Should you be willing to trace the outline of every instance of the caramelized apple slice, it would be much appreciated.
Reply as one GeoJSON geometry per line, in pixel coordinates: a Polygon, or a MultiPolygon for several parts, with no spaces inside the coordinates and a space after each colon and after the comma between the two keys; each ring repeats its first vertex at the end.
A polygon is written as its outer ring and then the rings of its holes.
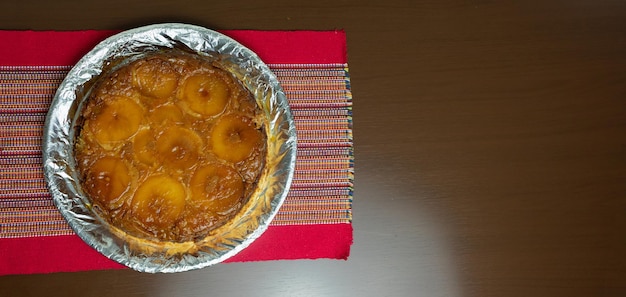
{"type": "Polygon", "coordinates": [[[185,202],[186,194],[184,185],[175,179],[165,175],[158,174],[148,177],[137,189],[132,200],[132,213],[140,222],[146,226],[154,226],[158,228],[166,228],[170,226],[179,219],[181,213],[185,206],[185,202]]]}
{"type": "Polygon", "coordinates": [[[116,209],[122,205],[123,201],[122,197],[124,193],[128,191],[132,180],[131,176],[129,172],[129,168],[124,161],[117,157],[106,156],[95,161],[93,165],[88,169],[84,184],[86,192],[96,201],[101,205],[109,210],[116,209]]]}
{"type": "Polygon", "coordinates": [[[91,115],[89,126],[96,140],[101,144],[105,144],[122,141],[127,139],[137,132],[143,117],[143,110],[141,106],[131,99],[120,96],[116,96],[107,101],[91,115]]]}
{"type": "Polygon", "coordinates": [[[197,163],[203,143],[201,138],[194,131],[178,126],[173,126],[168,129],[157,138],[155,148],[158,155],[166,166],[181,170],[187,170],[197,163]]]}
{"type": "Polygon", "coordinates": [[[213,210],[220,213],[227,213],[237,208],[243,197],[244,190],[242,177],[233,168],[216,162],[212,162],[197,168],[190,180],[190,189],[194,203],[201,203],[205,205],[207,209],[213,210]]]}
{"type": "Polygon", "coordinates": [[[176,105],[172,104],[166,104],[158,107],[153,110],[148,117],[153,124],[158,125],[166,125],[170,123],[179,124],[183,122],[184,116],[182,112],[176,105]]]}
{"type": "Polygon", "coordinates": [[[138,131],[133,140],[133,155],[135,159],[142,163],[146,165],[154,165],[157,160],[155,146],[156,148],[156,139],[153,131],[149,128],[145,128],[138,131]]]}
{"type": "Polygon", "coordinates": [[[212,129],[210,141],[214,152],[218,157],[224,160],[235,163],[242,161],[250,156],[255,146],[259,145],[262,138],[261,132],[257,130],[252,120],[243,116],[234,114],[230,114],[220,118],[212,129]]]}
{"type": "Polygon", "coordinates": [[[223,112],[230,99],[230,90],[228,84],[221,76],[214,73],[200,73],[191,76],[186,79],[180,91],[179,96],[182,99],[181,104],[187,109],[202,116],[213,116],[223,112]]]}
{"type": "Polygon", "coordinates": [[[159,99],[163,99],[171,96],[177,87],[178,83],[178,74],[171,63],[166,60],[155,58],[154,58],[138,62],[132,70],[132,82],[133,86],[146,95],[159,99]]]}

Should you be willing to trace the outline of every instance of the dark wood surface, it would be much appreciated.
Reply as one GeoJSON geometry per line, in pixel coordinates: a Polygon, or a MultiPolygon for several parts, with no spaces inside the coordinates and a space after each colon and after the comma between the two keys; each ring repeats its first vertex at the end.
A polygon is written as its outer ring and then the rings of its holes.
{"type": "Polygon", "coordinates": [[[349,261],[305,260],[220,265],[198,271],[169,275],[148,275],[125,270],[0,277],[0,296],[329,296],[626,296],[626,2],[581,0],[557,1],[417,1],[403,0],[371,1],[336,0],[302,1],[96,1],[22,1],[0,3],[0,29],[124,29],[156,22],[186,22],[217,29],[345,29],[348,37],[349,59],[354,99],[354,125],[356,164],[354,207],[355,240],[349,261]]]}

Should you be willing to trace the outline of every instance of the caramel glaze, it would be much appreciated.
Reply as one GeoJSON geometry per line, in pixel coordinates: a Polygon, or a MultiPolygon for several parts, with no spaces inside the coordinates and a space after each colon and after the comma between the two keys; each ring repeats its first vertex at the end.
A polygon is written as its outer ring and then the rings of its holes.
{"type": "Polygon", "coordinates": [[[263,128],[263,117],[251,94],[233,75],[210,62],[192,55],[175,53],[159,53],[147,56],[119,68],[102,79],[95,88],[84,107],[76,139],[75,155],[83,189],[93,204],[93,209],[110,223],[131,235],[157,241],[185,242],[203,238],[237,213],[254,190],[264,164],[266,152],[266,138],[263,128]]]}

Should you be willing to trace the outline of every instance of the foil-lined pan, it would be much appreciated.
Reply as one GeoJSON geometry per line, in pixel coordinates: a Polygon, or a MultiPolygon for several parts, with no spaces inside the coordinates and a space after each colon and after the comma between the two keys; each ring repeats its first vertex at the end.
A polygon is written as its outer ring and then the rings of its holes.
{"type": "Polygon", "coordinates": [[[286,197],[294,173],[296,156],[296,136],[295,125],[284,93],[276,77],[257,55],[231,38],[206,28],[184,24],[157,24],[125,31],[104,40],[83,57],[71,70],[58,89],[53,100],[46,118],[43,139],[43,164],[44,174],[55,205],[77,235],[89,245],[107,257],[140,272],[177,272],[203,268],[223,261],[244,249],[265,231],[286,197]],[[235,75],[254,96],[266,119],[264,124],[267,135],[267,150],[266,163],[256,189],[248,201],[234,218],[202,239],[192,242],[152,242],[132,236],[109,224],[95,212],[89,199],[81,188],[74,153],[75,136],[82,107],[99,79],[115,69],[150,53],[171,50],[192,53],[218,64],[224,69],[235,75]]]}

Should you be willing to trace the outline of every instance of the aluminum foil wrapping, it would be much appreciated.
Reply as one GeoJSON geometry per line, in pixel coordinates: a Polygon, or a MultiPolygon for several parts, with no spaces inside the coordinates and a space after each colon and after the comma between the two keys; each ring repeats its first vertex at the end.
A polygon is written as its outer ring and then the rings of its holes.
{"type": "Polygon", "coordinates": [[[276,77],[257,55],[234,40],[217,32],[197,26],[182,24],[158,24],[125,31],[103,41],[81,59],[71,70],[56,92],[46,119],[43,138],[43,165],[45,177],[55,204],[72,229],[89,245],[107,257],[138,271],[147,272],[177,272],[201,268],[221,262],[245,248],[265,231],[286,197],[294,173],[296,154],[296,136],[295,125],[285,95],[276,77]],[[248,201],[234,218],[202,240],[181,243],[167,242],[152,242],[129,235],[108,223],[91,209],[91,202],[81,189],[74,154],[74,141],[77,123],[81,109],[91,90],[99,78],[116,67],[152,52],[165,50],[179,50],[193,53],[218,63],[237,77],[252,93],[266,118],[267,148],[266,164],[255,191],[248,201]]]}

